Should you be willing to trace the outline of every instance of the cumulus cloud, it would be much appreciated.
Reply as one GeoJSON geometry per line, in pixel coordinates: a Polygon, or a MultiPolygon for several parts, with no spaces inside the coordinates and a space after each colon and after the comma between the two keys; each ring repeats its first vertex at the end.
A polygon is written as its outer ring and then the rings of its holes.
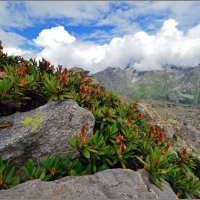
{"type": "Polygon", "coordinates": [[[35,44],[43,48],[41,52],[36,56],[39,58],[44,57],[56,64],[61,64],[67,67],[71,67],[76,66],[81,67],[94,73],[102,70],[109,66],[123,68],[130,65],[139,71],[161,69],[164,64],[171,64],[183,67],[194,67],[200,63],[200,25],[193,27],[186,34],[177,28],[178,22],[172,19],[170,19],[165,21],[160,29],[153,36],[143,31],[117,38],[113,38],[109,43],[101,45],[89,42],[80,41],[70,34],[61,26],[43,30],[36,39],[34,39],[35,44]]]}
{"type": "Polygon", "coordinates": [[[13,47],[6,47],[5,49],[4,47],[4,52],[8,54],[9,55],[19,56],[23,56],[25,58],[31,58],[29,57],[34,56],[33,52],[25,50],[19,49],[21,48],[13,47]]]}
{"type": "Polygon", "coordinates": [[[31,51],[32,50],[27,50],[16,47],[4,47],[3,51],[9,55],[12,56],[21,56],[25,58],[26,59],[35,58],[36,55],[35,52],[31,51]]]}
{"type": "Polygon", "coordinates": [[[105,46],[103,45],[98,45],[85,42],[81,42],[76,40],[76,38],[68,33],[62,26],[57,26],[59,27],[54,27],[50,29],[46,29],[42,31],[36,39],[34,39],[35,44],[41,47],[43,47],[43,49],[37,56],[38,59],[43,57],[46,58],[55,64],[61,64],[68,67],[79,66],[83,67],[90,70],[93,71],[93,69],[91,70],[91,66],[96,63],[103,59],[105,52],[105,46]]]}
{"type": "Polygon", "coordinates": [[[20,48],[21,45],[25,45],[29,44],[32,45],[32,42],[28,40],[24,37],[18,34],[11,32],[5,31],[0,29],[0,40],[3,42],[4,52],[8,54],[9,55],[17,55],[22,56],[26,58],[34,57],[35,55],[35,53],[30,50],[28,50],[20,48]]]}
{"type": "Polygon", "coordinates": [[[67,44],[73,43],[75,41],[75,37],[71,36],[67,31],[65,31],[63,26],[57,26],[59,27],[54,27],[50,29],[46,29],[41,31],[38,36],[37,39],[34,40],[37,45],[43,47],[48,48],[48,47],[50,48],[60,44],[62,45],[67,44]]]}

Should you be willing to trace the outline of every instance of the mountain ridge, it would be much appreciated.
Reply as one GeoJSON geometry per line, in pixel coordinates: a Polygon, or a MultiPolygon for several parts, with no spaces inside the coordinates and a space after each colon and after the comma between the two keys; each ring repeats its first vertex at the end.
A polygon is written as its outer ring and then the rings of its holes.
{"type": "Polygon", "coordinates": [[[112,91],[116,92],[121,95],[123,95],[134,98],[145,99],[165,100],[178,103],[195,104],[200,104],[200,64],[196,67],[187,68],[183,68],[175,66],[165,65],[162,70],[146,71],[138,71],[133,68],[128,66],[124,69],[119,68],[109,67],[102,71],[93,74],[94,78],[101,82],[103,86],[112,91]]]}

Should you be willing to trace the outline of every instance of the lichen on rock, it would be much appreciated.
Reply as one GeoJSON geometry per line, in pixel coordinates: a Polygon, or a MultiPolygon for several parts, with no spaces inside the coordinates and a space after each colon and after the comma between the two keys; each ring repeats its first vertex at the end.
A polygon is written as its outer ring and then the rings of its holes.
{"type": "Polygon", "coordinates": [[[42,115],[43,114],[39,113],[33,116],[29,116],[25,117],[23,121],[21,122],[23,126],[32,126],[33,129],[35,129],[43,122],[42,115]]]}

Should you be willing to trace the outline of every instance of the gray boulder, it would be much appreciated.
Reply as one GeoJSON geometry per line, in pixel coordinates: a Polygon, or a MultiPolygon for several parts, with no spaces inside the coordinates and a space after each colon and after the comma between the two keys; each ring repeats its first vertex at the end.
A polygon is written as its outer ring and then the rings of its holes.
{"type": "Polygon", "coordinates": [[[4,159],[9,159],[13,163],[17,164],[19,169],[27,160],[31,158],[37,163],[44,156],[48,154],[53,155],[57,153],[66,151],[70,147],[67,143],[67,138],[71,137],[81,132],[82,123],[85,121],[87,125],[87,136],[93,134],[93,129],[95,120],[93,115],[88,111],[80,107],[79,107],[77,103],[71,100],[67,100],[63,101],[58,101],[50,103],[33,110],[26,112],[19,112],[12,115],[0,118],[0,124],[11,124],[12,126],[4,129],[0,129],[0,155],[2,155],[4,159]]]}
{"type": "Polygon", "coordinates": [[[167,183],[163,183],[163,192],[158,188],[150,183],[148,177],[148,173],[143,171],[137,172],[131,170],[115,169],[109,169],[93,175],[88,175],[76,177],[74,176],[65,177],[59,180],[51,182],[43,182],[39,180],[34,180],[26,182],[8,190],[0,190],[0,199],[67,199],[71,200],[82,199],[87,199],[91,200],[100,199],[162,199],[178,199],[177,197],[167,183]]]}

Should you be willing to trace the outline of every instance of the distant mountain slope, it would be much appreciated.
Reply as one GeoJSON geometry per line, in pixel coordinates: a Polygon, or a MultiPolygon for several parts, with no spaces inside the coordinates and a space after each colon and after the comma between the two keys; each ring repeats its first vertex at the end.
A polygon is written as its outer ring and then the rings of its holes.
{"type": "Polygon", "coordinates": [[[122,95],[125,95],[131,97],[146,99],[155,99],[166,100],[174,102],[179,103],[200,104],[200,66],[194,68],[190,68],[184,69],[173,66],[166,66],[160,71],[150,71],[138,72],[132,68],[128,67],[125,69],[115,68],[109,67],[102,71],[93,75],[99,81],[108,89],[116,92],[122,95]]]}

